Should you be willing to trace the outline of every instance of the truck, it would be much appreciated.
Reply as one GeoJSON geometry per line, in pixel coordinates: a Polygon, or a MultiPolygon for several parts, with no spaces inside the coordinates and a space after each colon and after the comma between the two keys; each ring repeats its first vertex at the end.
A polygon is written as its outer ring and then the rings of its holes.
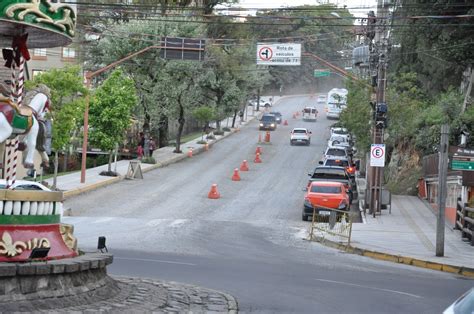
{"type": "Polygon", "coordinates": [[[347,107],[347,96],[348,92],[347,89],[339,88],[334,88],[329,91],[327,99],[327,115],[326,115],[328,119],[339,119],[342,111],[344,109],[347,107]]]}

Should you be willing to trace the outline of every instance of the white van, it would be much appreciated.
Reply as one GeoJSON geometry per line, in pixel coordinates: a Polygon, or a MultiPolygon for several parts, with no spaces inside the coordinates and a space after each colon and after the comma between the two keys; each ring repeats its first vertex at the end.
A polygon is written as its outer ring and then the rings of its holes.
{"type": "Polygon", "coordinates": [[[317,117],[318,111],[315,107],[305,107],[302,112],[302,119],[306,121],[316,121],[317,117]]]}
{"type": "Polygon", "coordinates": [[[342,110],[346,108],[347,104],[347,96],[348,92],[347,89],[343,89],[335,88],[329,91],[327,99],[327,113],[326,115],[328,119],[339,119],[341,114],[342,110]]]}

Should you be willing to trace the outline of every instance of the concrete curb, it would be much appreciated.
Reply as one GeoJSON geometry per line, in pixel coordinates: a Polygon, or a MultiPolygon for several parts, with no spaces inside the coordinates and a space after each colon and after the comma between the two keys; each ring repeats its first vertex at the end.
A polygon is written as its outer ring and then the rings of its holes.
{"type": "Polygon", "coordinates": [[[107,186],[114,183],[121,181],[125,177],[121,176],[117,176],[119,177],[112,177],[103,181],[87,185],[86,186],[77,188],[72,190],[66,191],[63,194],[65,199],[70,198],[77,195],[89,192],[89,191],[97,189],[101,187],[107,186]]]}
{"type": "Polygon", "coordinates": [[[349,253],[372,258],[378,260],[386,261],[418,267],[433,270],[445,272],[465,276],[470,278],[474,278],[474,268],[462,266],[458,266],[424,260],[407,256],[405,256],[365,249],[354,246],[344,244],[319,237],[316,237],[316,241],[328,247],[335,248],[349,253]]]}

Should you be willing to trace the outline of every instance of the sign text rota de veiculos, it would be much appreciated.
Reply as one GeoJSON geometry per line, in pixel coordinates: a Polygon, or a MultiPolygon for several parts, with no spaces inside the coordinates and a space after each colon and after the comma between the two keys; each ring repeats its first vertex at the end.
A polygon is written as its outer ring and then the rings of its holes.
{"type": "Polygon", "coordinates": [[[292,66],[301,65],[301,44],[271,44],[257,43],[257,65],[269,65],[273,66],[277,65],[292,66]]]}

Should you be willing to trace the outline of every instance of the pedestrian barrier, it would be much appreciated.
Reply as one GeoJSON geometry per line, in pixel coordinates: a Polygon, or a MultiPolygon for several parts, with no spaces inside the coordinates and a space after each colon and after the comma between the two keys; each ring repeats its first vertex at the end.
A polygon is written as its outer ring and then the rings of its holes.
{"type": "Polygon", "coordinates": [[[240,181],[241,179],[239,174],[239,170],[240,169],[236,168],[235,167],[233,175],[231,179],[233,180],[231,181],[240,181]]]}
{"type": "Polygon", "coordinates": [[[141,164],[141,162],[137,160],[132,160],[131,162],[130,160],[129,167],[127,173],[125,177],[127,179],[133,179],[137,178],[139,179],[143,179],[143,175],[140,164],[141,164]]]}
{"type": "Polygon", "coordinates": [[[471,246],[474,246],[474,208],[468,207],[467,204],[463,204],[459,199],[458,201],[456,211],[456,220],[455,229],[461,230],[461,237],[463,240],[465,239],[470,242],[471,246]]]}
{"type": "Polygon", "coordinates": [[[219,199],[220,197],[220,193],[219,193],[217,188],[217,184],[212,184],[210,192],[208,194],[208,198],[211,199],[219,199]]]}
{"type": "Polygon", "coordinates": [[[310,241],[317,240],[315,241],[322,240],[326,238],[331,238],[331,240],[340,241],[347,241],[347,245],[350,245],[354,214],[350,212],[329,208],[322,206],[318,206],[318,213],[315,207],[313,209],[313,213],[310,234],[310,241]],[[319,214],[324,211],[328,212],[325,214],[319,214]]]}

